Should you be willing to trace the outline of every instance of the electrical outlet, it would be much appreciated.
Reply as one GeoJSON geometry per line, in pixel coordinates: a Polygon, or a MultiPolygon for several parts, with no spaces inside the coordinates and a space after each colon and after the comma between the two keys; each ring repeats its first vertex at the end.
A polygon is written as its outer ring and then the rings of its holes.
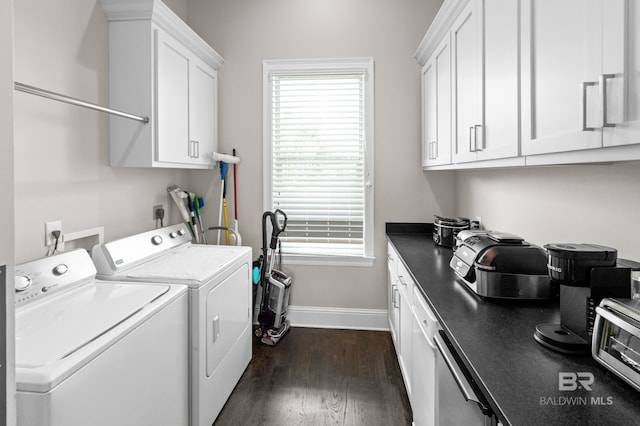
{"type": "Polygon", "coordinates": [[[152,218],[154,221],[158,219],[158,210],[160,210],[167,211],[163,208],[165,207],[161,204],[162,205],[157,205],[153,206],[153,216],[152,218]]]}
{"type": "Polygon", "coordinates": [[[64,248],[62,240],[62,223],[60,219],[56,221],[46,222],[45,225],[45,246],[48,247],[55,245],[55,239],[53,235],[53,231],[60,231],[60,238],[58,242],[58,250],[62,250],[64,248]]]}

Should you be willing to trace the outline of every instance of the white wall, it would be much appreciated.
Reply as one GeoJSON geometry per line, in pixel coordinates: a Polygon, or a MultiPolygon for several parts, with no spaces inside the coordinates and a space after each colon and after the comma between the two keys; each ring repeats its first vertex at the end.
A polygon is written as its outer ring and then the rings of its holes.
{"type": "MultiPolygon", "coordinates": [[[[154,228],[152,205],[163,203],[169,208],[171,204],[166,191],[168,184],[185,184],[185,171],[112,168],[108,165],[108,115],[23,93],[15,92],[15,261],[20,263],[44,256],[44,222],[61,219],[64,233],[104,226],[106,241],[154,228]]],[[[100,4],[95,0],[62,0],[53,2],[40,0],[21,0],[15,2],[15,80],[99,104],[108,106],[108,25],[100,4]]],[[[173,0],[172,4],[179,5],[182,13],[186,13],[186,0],[173,0]]]]}
{"type": "MultiPolygon", "coordinates": [[[[14,229],[12,225],[14,221],[13,160],[13,2],[9,0],[0,0],[0,51],[3,55],[0,64],[0,201],[0,223],[4,224],[2,235],[0,239],[0,265],[7,265],[7,277],[13,277],[14,252],[14,229]]],[[[7,284],[1,291],[5,291],[6,305],[0,311],[6,314],[3,321],[6,332],[6,364],[2,366],[6,373],[6,381],[3,385],[6,390],[6,425],[15,425],[15,389],[14,330],[13,287],[12,278],[6,280],[7,284]]]]}
{"type": "Polygon", "coordinates": [[[187,0],[163,0],[163,3],[167,6],[181,19],[186,22],[188,18],[187,13],[188,7],[187,0]]]}
{"type": "Polygon", "coordinates": [[[473,217],[480,215],[486,228],[515,233],[538,245],[553,242],[595,243],[617,248],[619,257],[640,261],[640,233],[638,229],[640,206],[640,162],[612,165],[585,165],[542,167],[515,169],[470,171],[458,172],[456,190],[457,214],[473,217]]]}
{"type": "MultiPolygon", "coordinates": [[[[302,306],[382,309],[386,307],[386,243],[384,224],[389,221],[429,221],[434,213],[453,213],[453,174],[423,174],[420,165],[420,69],[413,54],[441,4],[440,0],[419,1],[413,0],[334,0],[312,1],[286,0],[243,0],[239,1],[205,0],[188,0],[188,23],[226,59],[219,73],[220,149],[229,153],[235,147],[242,160],[238,172],[239,223],[244,242],[252,246],[256,257],[261,246],[260,222],[262,211],[262,61],[268,59],[374,57],[375,66],[375,267],[289,267],[295,274],[291,304],[302,306]]],[[[192,186],[208,194],[210,203],[217,205],[217,186],[211,183],[211,174],[197,171],[190,176],[192,186]]]]}

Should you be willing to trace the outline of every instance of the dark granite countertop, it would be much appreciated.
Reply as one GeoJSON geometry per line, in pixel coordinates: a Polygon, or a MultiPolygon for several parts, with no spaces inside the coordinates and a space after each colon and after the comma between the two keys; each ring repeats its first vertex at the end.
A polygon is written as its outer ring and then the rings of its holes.
{"type": "Polygon", "coordinates": [[[416,282],[427,302],[433,310],[451,343],[500,420],[506,425],[518,426],[523,425],[640,425],[640,393],[600,365],[590,356],[574,356],[559,354],[538,344],[532,336],[538,323],[558,323],[560,319],[559,302],[497,301],[484,300],[469,291],[456,277],[449,265],[453,250],[435,245],[432,239],[431,228],[428,224],[387,224],[387,236],[416,282]],[[593,390],[559,391],[559,372],[588,372],[594,375],[593,390]]]}

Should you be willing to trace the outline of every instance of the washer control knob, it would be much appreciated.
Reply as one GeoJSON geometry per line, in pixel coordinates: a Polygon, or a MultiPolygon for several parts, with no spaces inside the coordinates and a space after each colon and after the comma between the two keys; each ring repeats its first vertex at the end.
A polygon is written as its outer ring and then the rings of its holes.
{"type": "Polygon", "coordinates": [[[56,266],[55,266],[53,270],[54,275],[61,275],[65,274],[68,270],[69,269],[67,265],[65,264],[60,264],[56,266]]]}
{"type": "Polygon", "coordinates": [[[172,232],[168,235],[172,238],[176,238],[178,236],[177,232],[174,231],[172,232]]]}
{"type": "Polygon", "coordinates": [[[29,288],[32,282],[31,278],[25,275],[19,275],[15,277],[15,288],[16,292],[21,292],[29,288]]]}
{"type": "Polygon", "coordinates": [[[181,236],[185,235],[186,231],[184,228],[182,228],[177,231],[179,236],[181,236]]]}
{"type": "Polygon", "coordinates": [[[159,235],[154,235],[151,240],[152,244],[157,246],[158,245],[162,244],[163,240],[161,236],[159,235]]]}

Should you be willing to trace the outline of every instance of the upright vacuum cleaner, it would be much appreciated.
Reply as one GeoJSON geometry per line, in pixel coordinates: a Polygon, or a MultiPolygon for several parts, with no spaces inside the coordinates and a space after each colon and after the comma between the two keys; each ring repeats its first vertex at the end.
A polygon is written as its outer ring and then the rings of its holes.
{"type": "Polygon", "coordinates": [[[255,332],[256,336],[261,338],[262,342],[273,347],[284,336],[290,327],[287,318],[287,313],[292,279],[281,271],[274,268],[277,248],[279,243],[279,235],[286,229],[287,217],[283,211],[278,209],[273,212],[264,212],[262,220],[263,245],[258,294],[256,303],[259,307],[258,319],[259,325],[255,332]],[[271,223],[271,239],[267,247],[267,235],[268,219],[271,223]]]}

